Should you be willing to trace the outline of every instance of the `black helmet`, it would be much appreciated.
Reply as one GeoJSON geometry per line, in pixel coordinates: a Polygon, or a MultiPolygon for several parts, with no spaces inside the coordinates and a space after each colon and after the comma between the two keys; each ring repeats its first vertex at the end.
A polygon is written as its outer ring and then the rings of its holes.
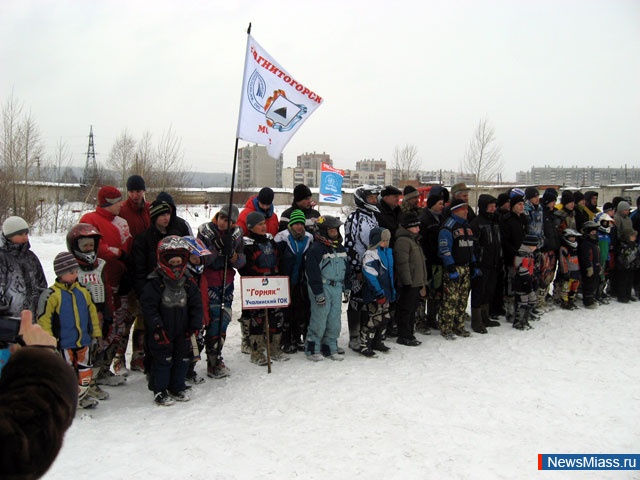
{"type": "Polygon", "coordinates": [[[589,220],[583,224],[581,229],[583,234],[590,234],[588,233],[594,230],[598,230],[600,226],[598,222],[591,220],[589,220]]]}
{"type": "Polygon", "coordinates": [[[366,202],[367,196],[372,195],[379,195],[381,191],[381,187],[377,185],[363,185],[354,190],[354,201],[357,207],[361,208],[365,208],[373,212],[378,213],[379,211],[376,205],[371,204],[366,202]]]}
{"type": "Polygon", "coordinates": [[[343,225],[339,218],[333,216],[325,215],[317,218],[316,226],[321,229],[326,230],[334,228],[338,229],[339,227],[343,225]]]}

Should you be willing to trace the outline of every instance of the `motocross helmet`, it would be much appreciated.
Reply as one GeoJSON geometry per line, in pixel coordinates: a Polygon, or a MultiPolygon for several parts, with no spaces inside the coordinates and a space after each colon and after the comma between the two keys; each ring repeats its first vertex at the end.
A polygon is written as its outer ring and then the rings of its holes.
{"type": "Polygon", "coordinates": [[[84,223],[79,223],[70,229],[66,237],[67,248],[81,264],[88,265],[94,265],[97,259],[97,254],[99,242],[102,235],[96,227],[90,224],[84,223]],[[87,252],[82,252],[78,244],[79,240],[83,238],[94,238],[94,247],[93,251],[87,252]]]}
{"type": "Polygon", "coordinates": [[[188,259],[190,254],[189,245],[182,237],[175,235],[171,235],[164,238],[158,243],[157,252],[157,266],[161,273],[170,279],[179,280],[184,274],[188,265],[188,259]],[[178,256],[181,260],[181,265],[170,265],[169,260],[178,256]]]}
{"type": "Polygon", "coordinates": [[[381,187],[377,185],[363,185],[354,190],[354,201],[357,207],[367,209],[377,214],[379,211],[376,205],[368,203],[366,199],[370,195],[379,195],[381,192],[381,187]]]}

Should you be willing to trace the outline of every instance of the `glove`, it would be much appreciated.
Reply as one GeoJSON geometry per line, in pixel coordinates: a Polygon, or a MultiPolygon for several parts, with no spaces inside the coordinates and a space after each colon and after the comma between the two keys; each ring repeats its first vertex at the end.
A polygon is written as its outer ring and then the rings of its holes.
{"type": "Polygon", "coordinates": [[[376,303],[379,305],[384,305],[387,301],[386,297],[383,295],[381,296],[376,297],[376,303]]]}
{"type": "Polygon", "coordinates": [[[591,278],[594,274],[594,270],[593,267],[588,267],[587,270],[587,277],[591,278]]]}
{"type": "Polygon", "coordinates": [[[482,277],[482,272],[479,268],[475,267],[477,268],[473,268],[471,278],[475,279],[476,278],[482,277]]]}
{"type": "Polygon", "coordinates": [[[453,271],[448,274],[451,281],[456,282],[460,281],[459,280],[459,274],[457,271],[453,271]]]}
{"type": "Polygon", "coordinates": [[[227,234],[222,237],[222,255],[229,257],[232,257],[234,253],[234,241],[231,235],[227,234]]]}
{"type": "Polygon", "coordinates": [[[168,345],[170,342],[164,329],[158,325],[158,326],[155,327],[153,337],[157,344],[160,345],[168,345]]]}
{"type": "Polygon", "coordinates": [[[323,296],[325,295],[319,295],[315,297],[316,304],[319,306],[324,306],[326,303],[326,298],[323,296]]]}

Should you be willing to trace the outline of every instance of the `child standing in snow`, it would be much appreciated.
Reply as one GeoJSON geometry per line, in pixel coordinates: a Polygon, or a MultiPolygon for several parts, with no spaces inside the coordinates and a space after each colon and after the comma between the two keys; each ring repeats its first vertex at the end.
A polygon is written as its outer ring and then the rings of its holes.
{"type": "Polygon", "coordinates": [[[308,360],[317,361],[323,360],[323,355],[339,362],[344,358],[338,354],[337,340],[340,334],[341,324],[342,294],[351,288],[349,263],[339,230],[342,223],[338,218],[326,215],[319,218],[316,223],[315,240],[306,255],[306,273],[311,309],[311,317],[307,334],[305,352],[308,360]]]}
{"type": "Polygon", "coordinates": [[[619,303],[628,303],[632,297],[632,293],[634,270],[638,268],[638,264],[640,260],[638,257],[637,233],[633,229],[624,239],[620,238],[618,246],[618,252],[616,256],[616,292],[619,303]]]}
{"type": "Polygon", "coordinates": [[[557,276],[559,283],[555,286],[560,287],[561,308],[569,310],[576,309],[575,299],[580,283],[580,269],[577,251],[577,238],[582,235],[574,229],[568,228],[562,232],[562,244],[559,250],[559,260],[557,276]]]}
{"type": "Polygon", "coordinates": [[[369,247],[363,258],[362,272],[365,280],[363,288],[363,296],[368,313],[367,321],[362,321],[360,328],[360,354],[366,357],[376,357],[375,350],[386,353],[390,350],[383,341],[387,326],[390,320],[390,303],[395,301],[396,295],[393,281],[394,273],[393,251],[388,247],[391,236],[390,231],[376,226],[369,233],[369,247]]]}
{"type": "Polygon", "coordinates": [[[37,323],[48,333],[55,337],[58,342],[58,347],[65,359],[74,369],[78,378],[78,407],[83,408],[93,408],[99,403],[97,399],[87,394],[92,378],[92,373],[90,357],[90,347],[93,341],[101,337],[98,314],[89,292],[77,282],[78,274],[78,264],[74,256],[68,252],[61,252],[54,258],[54,271],[56,275],[55,283],[41,294],[39,303],[37,323]]]}
{"type": "Polygon", "coordinates": [[[149,276],[140,296],[140,304],[145,321],[146,340],[152,359],[149,386],[154,392],[154,401],[159,405],[166,406],[174,404],[175,400],[182,401],[190,400],[185,383],[187,370],[191,361],[191,347],[190,336],[200,329],[203,323],[202,302],[197,285],[188,278],[187,270],[189,254],[188,244],[179,236],[171,235],[160,240],[157,249],[157,267],[149,276]]]}
{"type": "Polygon", "coordinates": [[[513,328],[521,330],[530,329],[529,320],[531,316],[531,312],[537,303],[537,294],[535,282],[535,260],[534,253],[538,244],[538,236],[529,234],[524,237],[524,239],[514,259],[514,268],[515,274],[513,280],[513,289],[515,296],[515,310],[513,328]]]}

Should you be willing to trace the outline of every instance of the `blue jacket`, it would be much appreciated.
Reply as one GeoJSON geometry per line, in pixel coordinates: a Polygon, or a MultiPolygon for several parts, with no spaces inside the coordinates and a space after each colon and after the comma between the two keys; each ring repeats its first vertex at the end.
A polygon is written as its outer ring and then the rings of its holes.
{"type": "Polygon", "coordinates": [[[474,239],[473,232],[467,220],[460,217],[452,213],[444,224],[439,233],[439,255],[445,268],[450,272],[457,265],[468,265],[476,262],[474,251],[474,239]]]}
{"type": "Polygon", "coordinates": [[[351,286],[349,261],[344,247],[340,244],[336,249],[319,241],[314,241],[306,254],[306,265],[305,272],[308,284],[313,294],[317,296],[324,293],[323,284],[333,282],[342,286],[342,290],[350,290],[351,286]]]}
{"type": "Polygon", "coordinates": [[[362,272],[366,281],[364,285],[363,294],[363,299],[365,303],[369,303],[382,296],[386,297],[389,302],[395,301],[396,297],[396,292],[393,281],[394,275],[394,262],[392,249],[388,248],[377,247],[376,249],[370,249],[366,251],[363,260],[363,265],[362,272]]]}
{"type": "Polygon", "coordinates": [[[274,239],[278,247],[279,255],[279,269],[280,273],[289,277],[291,286],[297,285],[304,280],[304,255],[310,246],[313,240],[313,236],[309,233],[305,231],[305,235],[300,239],[296,239],[287,229],[278,233],[274,239]]]}

